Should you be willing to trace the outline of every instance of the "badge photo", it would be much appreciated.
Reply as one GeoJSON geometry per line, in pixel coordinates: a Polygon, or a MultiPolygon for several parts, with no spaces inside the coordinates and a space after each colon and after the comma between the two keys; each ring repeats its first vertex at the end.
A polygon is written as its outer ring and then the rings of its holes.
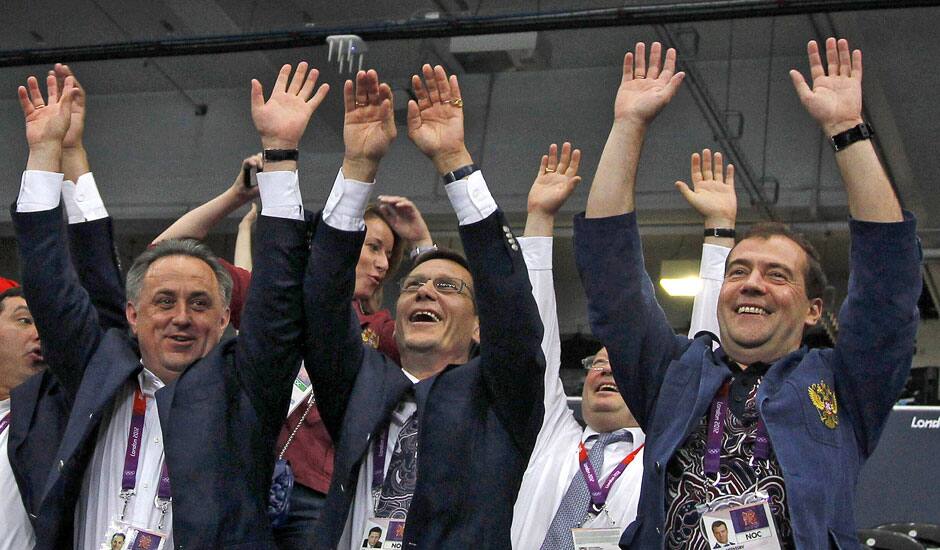
{"type": "Polygon", "coordinates": [[[362,536],[363,541],[360,548],[370,548],[389,549],[400,550],[402,546],[404,536],[405,520],[399,520],[387,518],[369,518],[366,523],[362,536]]]}
{"type": "Polygon", "coordinates": [[[99,547],[100,550],[164,550],[167,535],[161,532],[142,529],[121,521],[112,521],[99,547]]]}
{"type": "Polygon", "coordinates": [[[702,515],[700,527],[712,549],[744,550],[779,550],[780,546],[768,499],[762,493],[745,496],[742,503],[738,498],[729,499],[723,503],[712,507],[702,515]]]}

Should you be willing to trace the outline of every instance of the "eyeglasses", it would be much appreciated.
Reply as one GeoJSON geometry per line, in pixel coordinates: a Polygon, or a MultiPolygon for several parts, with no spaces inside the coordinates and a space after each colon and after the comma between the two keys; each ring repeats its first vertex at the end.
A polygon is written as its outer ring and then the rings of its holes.
{"type": "Polygon", "coordinates": [[[411,276],[402,280],[400,288],[401,292],[406,293],[416,292],[430,280],[433,287],[438,293],[445,294],[462,294],[466,288],[468,295],[472,296],[472,289],[467,283],[460,279],[448,277],[439,277],[431,279],[420,276],[411,276]]]}
{"type": "Polygon", "coordinates": [[[599,358],[595,355],[584,357],[581,361],[582,367],[587,370],[594,371],[602,371],[609,368],[610,364],[607,359],[599,358]]]}

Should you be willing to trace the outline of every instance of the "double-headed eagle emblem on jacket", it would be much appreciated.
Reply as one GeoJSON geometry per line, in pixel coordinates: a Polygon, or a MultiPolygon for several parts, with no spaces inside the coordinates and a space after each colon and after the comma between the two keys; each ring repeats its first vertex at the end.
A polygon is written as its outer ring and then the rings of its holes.
{"type": "Polygon", "coordinates": [[[808,393],[811,401],[816,408],[819,414],[820,420],[827,428],[834,429],[838,426],[839,421],[838,416],[838,405],[834,391],[822,380],[819,383],[810,385],[808,389],[808,393]]]}

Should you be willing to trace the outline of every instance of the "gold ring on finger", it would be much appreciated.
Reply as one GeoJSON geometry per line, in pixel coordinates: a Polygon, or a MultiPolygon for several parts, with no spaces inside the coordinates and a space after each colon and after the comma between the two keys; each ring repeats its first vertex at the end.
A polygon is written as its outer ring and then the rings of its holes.
{"type": "Polygon", "coordinates": [[[369,103],[356,101],[355,104],[356,107],[361,107],[369,105],[367,104],[369,103]]]}
{"type": "Polygon", "coordinates": [[[450,100],[449,99],[449,103],[453,104],[455,107],[462,108],[464,104],[462,98],[458,97],[450,100]]]}
{"type": "Polygon", "coordinates": [[[556,169],[552,168],[546,168],[545,171],[547,173],[555,173],[556,171],[556,169]]]}

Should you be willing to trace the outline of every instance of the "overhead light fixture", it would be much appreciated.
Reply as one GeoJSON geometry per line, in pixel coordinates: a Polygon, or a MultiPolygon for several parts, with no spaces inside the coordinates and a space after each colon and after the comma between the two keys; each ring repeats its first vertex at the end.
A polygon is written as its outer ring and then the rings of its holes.
{"type": "Polygon", "coordinates": [[[699,271],[699,262],[692,260],[664,260],[661,265],[660,280],[660,285],[670,297],[695,297],[701,287],[701,280],[698,275],[699,271]]]}

